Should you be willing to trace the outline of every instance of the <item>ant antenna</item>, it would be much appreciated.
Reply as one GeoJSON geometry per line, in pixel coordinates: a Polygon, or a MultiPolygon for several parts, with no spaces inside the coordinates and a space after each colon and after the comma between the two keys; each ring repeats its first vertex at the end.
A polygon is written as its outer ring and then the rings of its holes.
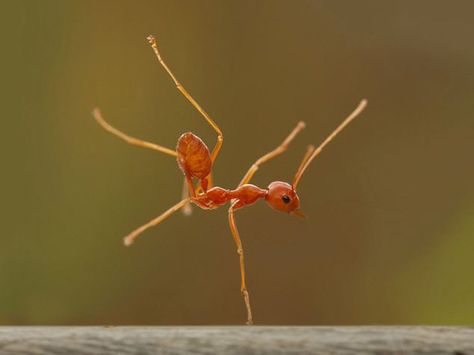
{"type": "MultiPolygon", "coordinates": [[[[310,157],[314,151],[315,149],[316,148],[312,145],[309,145],[304,156],[296,173],[295,172],[295,177],[297,176],[301,176],[302,172],[302,168],[304,167],[306,162],[310,157]]],[[[294,187],[294,184],[293,185],[294,187]]]]}
{"type": "Polygon", "coordinates": [[[367,105],[367,100],[363,99],[356,108],[337,128],[322,142],[318,148],[314,149],[314,146],[309,146],[305,155],[295,175],[292,183],[293,189],[295,189],[304,172],[314,158],[320,154],[324,147],[354,119],[364,110],[367,105]]]}

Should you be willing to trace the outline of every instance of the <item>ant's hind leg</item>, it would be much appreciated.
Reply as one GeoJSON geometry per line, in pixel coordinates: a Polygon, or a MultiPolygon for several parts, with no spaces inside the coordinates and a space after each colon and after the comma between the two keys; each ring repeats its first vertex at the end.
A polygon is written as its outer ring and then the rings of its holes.
{"type": "MultiPolygon", "coordinates": [[[[214,185],[213,184],[213,177],[211,172],[206,178],[206,184],[205,182],[206,187],[206,191],[207,190],[211,189],[214,185]]],[[[198,185],[195,190],[195,196],[199,196],[201,194],[207,192],[205,191],[204,191],[202,182],[201,180],[201,184],[198,185]]]]}
{"type": "Polygon", "coordinates": [[[128,143],[130,144],[147,148],[164,153],[177,158],[177,153],[173,150],[159,145],[142,140],[129,136],[109,124],[102,116],[101,112],[97,107],[92,112],[95,119],[104,129],[128,143]]]}
{"type": "Polygon", "coordinates": [[[259,158],[250,168],[244,176],[239,184],[241,186],[248,183],[259,168],[261,164],[266,162],[285,152],[290,144],[301,130],[305,127],[305,123],[301,120],[292,131],[280,145],[275,149],[259,158]]]}
{"type": "Polygon", "coordinates": [[[211,172],[207,177],[207,179],[208,189],[212,188],[214,185],[213,180],[213,176],[211,172]]]}
{"type": "Polygon", "coordinates": [[[212,128],[216,131],[217,135],[217,141],[215,146],[211,154],[211,158],[212,162],[214,162],[221,148],[223,141],[223,135],[221,130],[215,122],[207,113],[187,91],[184,87],[176,78],[172,72],[162,58],[159,52],[157,42],[154,36],[151,35],[147,38],[158,60],[163,67],[169,75],[175,84],[177,88],[183,95],[195,108],[205,119],[212,128]]]}
{"type": "Polygon", "coordinates": [[[231,206],[228,211],[228,216],[230,228],[235,242],[237,247],[237,252],[239,256],[241,276],[241,291],[243,296],[247,311],[247,324],[252,326],[253,322],[252,312],[250,303],[249,294],[246,286],[245,275],[244,255],[243,246],[236,225],[234,217],[234,211],[239,208],[239,202],[237,199],[231,206]]]}
{"type": "MultiPolygon", "coordinates": [[[[187,180],[185,177],[183,180],[182,197],[182,199],[184,199],[192,197],[190,194],[187,180]]],[[[189,216],[191,215],[193,211],[191,202],[189,201],[183,206],[182,211],[184,215],[189,216]]]]}
{"type": "Polygon", "coordinates": [[[124,238],[124,243],[126,246],[130,246],[138,236],[146,230],[152,227],[157,225],[167,218],[175,212],[182,208],[189,202],[189,198],[187,198],[182,200],[173,206],[157,217],[145,224],[136,229],[124,238]]]}

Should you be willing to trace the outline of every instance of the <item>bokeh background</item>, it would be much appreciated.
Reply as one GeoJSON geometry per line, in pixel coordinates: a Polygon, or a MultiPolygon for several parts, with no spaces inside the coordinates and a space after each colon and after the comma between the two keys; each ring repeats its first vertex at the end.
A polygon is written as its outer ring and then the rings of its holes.
{"type": "Polygon", "coordinates": [[[179,201],[183,179],[175,161],[167,156],[128,145],[99,128],[89,113],[97,104],[111,123],[130,134],[173,148],[181,132],[193,131],[212,146],[216,136],[194,109],[182,98],[156,60],[145,39],[151,32],[158,37],[162,54],[183,84],[220,125],[226,137],[214,171],[217,184],[234,188],[252,161],[278,144],[299,119],[308,125],[285,155],[268,163],[255,176],[254,183],[264,187],[272,180],[290,180],[308,143],[318,144],[365,96],[369,101],[368,110],[328,147],[307,171],[298,189],[307,220],[276,213],[262,203],[238,212],[237,219],[246,252],[248,283],[257,324],[474,324],[474,161],[474,30],[472,1],[208,1],[44,1],[1,2],[2,183],[0,269],[0,324],[243,324],[246,315],[240,293],[238,261],[224,208],[210,212],[198,210],[189,218],[179,213],[143,235],[131,249],[122,246],[122,236],[179,201]]]}

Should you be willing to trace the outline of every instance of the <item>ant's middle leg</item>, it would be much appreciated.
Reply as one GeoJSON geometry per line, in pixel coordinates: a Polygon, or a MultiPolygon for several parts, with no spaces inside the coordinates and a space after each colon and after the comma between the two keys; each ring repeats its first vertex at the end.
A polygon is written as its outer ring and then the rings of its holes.
{"type": "MultiPolygon", "coordinates": [[[[189,179],[186,176],[184,179],[182,191],[182,199],[188,198],[192,198],[198,196],[202,193],[205,192],[201,184],[197,185],[195,189],[190,190],[193,186],[189,179]],[[194,196],[193,194],[191,191],[194,191],[194,196]]],[[[183,214],[188,216],[192,214],[192,205],[189,200],[188,203],[183,206],[182,210],[183,214]]],[[[206,178],[206,185],[207,189],[213,188],[213,178],[211,172],[206,178]]]]}
{"type": "MultiPolygon", "coordinates": [[[[191,198],[190,191],[189,192],[188,182],[186,178],[184,178],[183,181],[182,195],[182,199],[191,198]]],[[[189,201],[183,206],[182,211],[182,213],[187,216],[189,216],[191,215],[193,210],[192,205],[190,201],[189,201]]]]}
{"type": "Polygon", "coordinates": [[[250,168],[244,176],[239,184],[241,186],[248,183],[259,168],[261,164],[266,162],[285,152],[289,145],[301,130],[305,127],[305,123],[301,120],[292,131],[286,138],[278,147],[266,154],[259,158],[250,168]]]}
{"type": "Polygon", "coordinates": [[[183,95],[195,108],[205,119],[212,128],[216,131],[217,135],[217,141],[215,146],[211,154],[211,158],[212,162],[214,162],[220,150],[223,143],[223,135],[221,130],[215,122],[207,113],[187,91],[184,87],[176,78],[163,59],[162,59],[158,49],[157,42],[154,36],[151,35],[147,38],[158,60],[163,67],[169,75],[175,84],[177,88],[183,95]]]}

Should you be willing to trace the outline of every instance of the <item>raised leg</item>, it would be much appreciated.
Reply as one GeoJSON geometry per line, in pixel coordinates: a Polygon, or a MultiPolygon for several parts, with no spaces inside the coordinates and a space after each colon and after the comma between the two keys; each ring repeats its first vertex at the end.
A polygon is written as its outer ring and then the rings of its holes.
{"type": "Polygon", "coordinates": [[[162,59],[158,49],[157,42],[154,36],[151,35],[147,38],[155,53],[158,60],[167,72],[175,84],[177,88],[184,96],[196,109],[205,119],[212,128],[216,131],[217,135],[217,142],[211,154],[211,158],[213,162],[216,158],[221,148],[223,141],[223,135],[219,127],[210,117],[198,103],[193,98],[176,78],[165,62],[162,59]]]}
{"type": "Polygon", "coordinates": [[[129,136],[110,125],[109,123],[104,120],[100,111],[97,107],[93,111],[93,115],[96,121],[106,130],[116,136],[122,139],[128,143],[134,145],[143,147],[155,150],[172,156],[177,158],[177,152],[174,150],[152,143],[145,141],[129,136]]]}
{"type": "Polygon", "coordinates": [[[133,231],[124,238],[124,243],[126,246],[130,246],[138,236],[146,230],[152,227],[157,225],[175,212],[183,207],[189,202],[189,198],[187,198],[182,200],[157,217],[133,231]]]}
{"type": "Polygon", "coordinates": [[[272,159],[286,151],[288,147],[291,142],[296,136],[305,126],[304,122],[300,121],[293,130],[279,146],[270,152],[264,155],[257,160],[250,168],[244,176],[239,185],[240,186],[249,182],[255,173],[259,168],[260,165],[272,159]]]}
{"type": "Polygon", "coordinates": [[[237,252],[239,256],[240,263],[241,279],[241,291],[243,296],[247,311],[247,324],[252,326],[253,322],[252,313],[250,303],[249,294],[246,286],[245,277],[244,253],[243,248],[235,222],[234,215],[234,211],[239,208],[239,201],[235,201],[229,209],[228,214],[230,228],[235,242],[237,247],[237,252]]]}

